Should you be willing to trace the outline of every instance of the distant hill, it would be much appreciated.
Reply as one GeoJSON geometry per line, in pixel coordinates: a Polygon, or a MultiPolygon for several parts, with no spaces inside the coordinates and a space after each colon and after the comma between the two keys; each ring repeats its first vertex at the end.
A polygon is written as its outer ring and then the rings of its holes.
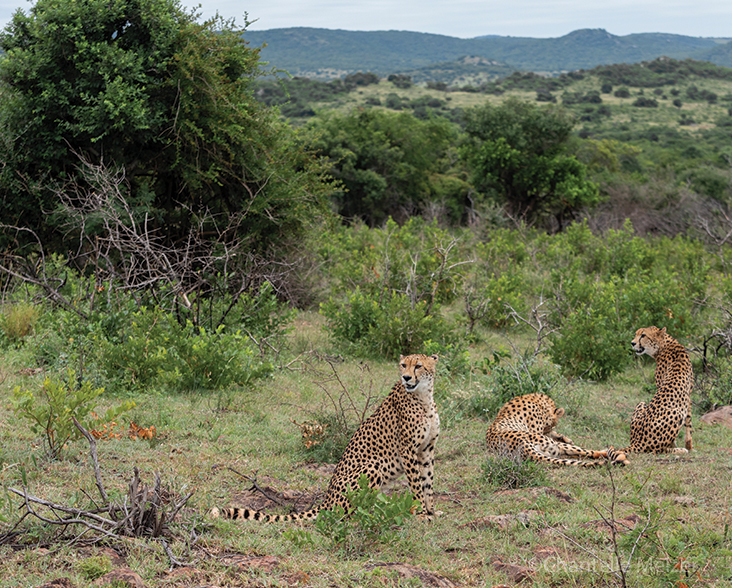
{"type": "Polygon", "coordinates": [[[446,62],[460,62],[464,57],[480,58],[510,69],[552,73],[592,68],[599,65],[647,61],[663,56],[679,59],[690,57],[707,60],[720,65],[732,66],[732,45],[713,39],[658,33],[650,33],[616,36],[602,29],[582,29],[558,38],[546,39],[492,36],[467,39],[431,34],[402,31],[383,31],[371,32],[305,28],[288,28],[260,31],[247,31],[244,36],[254,47],[266,44],[261,57],[273,66],[285,70],[294,75],[329,79],[358,71],[369,71],[382,75],[412,71],[446,62]]]}
{"type": "Polygon", "coordinates": [[[732,42],[728,42],[723,44],[719,44],[710,49],[700,51],[691,55],[692,58],[699,60],[709,61],[717,65],[728,67],[732,67],[732,42]]]}

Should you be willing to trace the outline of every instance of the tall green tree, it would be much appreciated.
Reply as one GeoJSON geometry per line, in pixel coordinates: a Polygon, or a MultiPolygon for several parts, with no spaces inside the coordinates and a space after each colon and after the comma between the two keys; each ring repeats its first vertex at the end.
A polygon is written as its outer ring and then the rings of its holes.
{"type": "Polygon", "coordinates": [[[466,130],[471,139],[462,147],[461,152],[472,173],[473,182],[478,189],[504,203],[511,213],[533,222],[554,219],[560,230],[575,211],[596,204],[599,197],[597,187],[587,179],[585,166],[566,151],[574,122],[562,108],[551,106],[540,108],[533,104],[513,98],[496,107],[490,103],[465,111],[466,130]]]}
{"type": "Polygon", "coordinates": [[[194,12],[186,12],[176,0],[37,0],[27,14],[19,9],[0,36],[0,46],[6,54],[0,62],[0,128],[3,136],[0,142],[0,215],[5,223],[32,227],[49,246],[63,247],[58,226],[49,215],[58,209],[58,194],[65,186],[85,184],[78,165],[82,159],[118,172],[124,169],[126,200],[156,234],[165,234],[171,245],[181,241],[205,212],[210,219],[237,217],[238,238],[246,234],[253,248],[262,248],[299,235],[316,208],[323,203],[319,169],[275,112],[253,99],[252,82],[262,73],[258,49],[247,46],[245,30],[218,17],[202,22],[194,12]]]}
{"type": "Polygon", "coordinates": [[[389,216],[405,221],[411,214],[420,213],[429,202],[437,202],[454,211],[459,221],[461,204],[468,192],[468,186],[450,166],[447,156],[456,136],[456,129],[446,120],[420,120],[408,113],[396,113],[373,109],[363,109],[344,114],[330,114],[322,116],[312,122],[309,128],[312,138],[310,145],[328,162],[331,175],[340,182],[340,187],[330,193],[336,212],[347,218],[359,218],[372,226],[381,225],[389,216]]]}

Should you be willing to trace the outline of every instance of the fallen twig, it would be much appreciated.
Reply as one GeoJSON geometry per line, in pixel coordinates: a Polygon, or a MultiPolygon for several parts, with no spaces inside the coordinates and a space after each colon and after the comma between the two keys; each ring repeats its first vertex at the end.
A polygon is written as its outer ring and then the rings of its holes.
{"type": "Polygon", "coordinates": [[[256,471],[253,478],[249,476],[243,474],[237,471],[233,468],[229,466],[228,469],[252,483],[252,488],[250,489],[260,492],[264,497],[280,506],[286,507],[287,505],[281,501],[275,496],[270,496],[257,484],[256,475],[256,471]]]}

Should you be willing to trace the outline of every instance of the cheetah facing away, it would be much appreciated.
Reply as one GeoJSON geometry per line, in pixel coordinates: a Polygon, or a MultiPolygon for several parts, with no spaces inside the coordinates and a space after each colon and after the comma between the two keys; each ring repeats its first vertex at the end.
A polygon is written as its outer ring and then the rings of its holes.
{"type": "Polygon", "coordinates": [[[656,360],[655,377],[657,390],[650,403],[640,402],[635,409],[631,421],[630,446],[622,450],[626,452],[673,453],[686,453],[692,449],[692,429],[690,407],[690,395],[693,384],[693,372],[688,353],[685,348],[666,332],[666,328],[661,329],[653,326],[637,330],[631,345],[637,355],[647,354],[656,360]],[[683,423],[685,427],[685,448],[676,448],[676,438],[683,423]]]}
{"type": "Polygon", "coordinates": [[[624,454],[611,448],[603,451],[586,450],[572,444],[571,439],[554,431],[559,419],[565,412],[563,408],[558,408],[553,400],[545,394],[532,393],[514,398],[502,407],[487,432],[486,439],[488,451],[500,455],[516,455],[522,458],[557,465],[592,467],[605,464],[609,460],[614,464],[627,465],[627,460],[624,454]]]}
{"type": "Polygon", "coordinates": [[[369,478],[369,488],[384,488],[401,474],[405,474],[412,494],[422,505],[422,515],[430,518],[434,513],[432,502],[435,446],[439,433],[440,422],[433,396],[433,386],[438,355],[415,355],[401,356],[399,363],[400,380],[373,414],[360,425],[349,442],[332,476],[322,504],[305,512],[286,515],[272,515],[259,511],[243,508],[212,509],[211,516],[216,517],[256,520],[267,522],[315,520],[320,510],[328,510],[339,504],[346,510],[351,509],[344,492],[358,488],[359,477],[364,474],[369,478]]]}

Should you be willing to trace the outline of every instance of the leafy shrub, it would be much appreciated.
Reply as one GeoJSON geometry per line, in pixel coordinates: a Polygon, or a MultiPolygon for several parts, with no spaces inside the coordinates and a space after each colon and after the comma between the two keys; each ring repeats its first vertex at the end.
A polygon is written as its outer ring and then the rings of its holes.
{"type": "Polygon", "coordinates": [[[175,353],[174,369],[166,368],[169,387],[175,386],[185,390],[215,390],[225,388],[233,384],[243,386],[270,373],[271,366],[256,359],[254,350],[241,332],[227,333],[223,325],[211,333],[202,327],[195,328],[189,321],[184,329],[174,331],[178,336],[173,339],[173,349],[175,353]],[[175,377],[170,381],[170,375],[175,377]]]}
{"type": "Polygon", "coordinates": [[[641,96],[634,101],[632,105],[636,107],[650,107],[654,108],[658,107],[658,103],[656,99],[643,97],[641,96]]]}
{"type": "Polygon", "coordinates": [[[174,316],[158,309],[150,310],[144,308],[135,313],[122,341],[116,344],[105,342],[103,352],[103,364],[109,377],[116,385],[136,389],[151,387],[163,387],[171,389],[201,389],[210,390],[221,389],[234,384],[243,385],[268,374],[272,370],[269,365],[256,359],[254,350],[248,340],[238,331],[230,334],[223,325],[213,331],[194,326],[189,322],[181,328],[174,316]]]}
{"type": "Polygon", "coordinates": [[[438,355],[439,359],[438,368],[440,375],[449,377],[462,376],[469,374],[471,368],[469,351],[458,343],[448,343],[426,340],[420,352],[426,355],[438,355]]]}
{"type": "Polygon", "coordinates": [[[693,274],[687,274],[690,278],[687,283],[681,284],[675,271],[650,275],[632,266],[625,277],[615,276],[603,281],[591,277],[564,279],[562,287],[562,298],[557,300],[552,319],[555,324],[561,324],[561,330],[550,336],[551,346],[549,353],[551,360],[560,365],[566,374],[603,380],[624,369],[631,356],[628,342],[637,328],[654,325],[667,328],[676,338],[692,332],[699,326],[694,313],[695,289],[705,284],[705,279],[699,276],[696,284],[693,274]]]}
{"type": "Polygon", "coordinates": [[[617,306],[617,290],[613,283],[575,283],[567,284],[567,288],[583,300],[563,316],[561,322],[561,332],[552,335],[549,353],[552,361],[562,366],[563,371],[568,375],[603,380],[623,370],[629,359],[629,332],[619,329],[617,306]],[[584,294],[578,295],[576,290],[582,290],[584,294]]]}
{"type": "Polygon", "coordinates": [[[473,416],[481,416],[487,419],[493,418],[505,403],[518,396],[531,393],[543,393],[551,396],[562,382],[562,378],[555,366],[539,364],[536,358],[527,354],[512,362],[508,361],[509,355],[506,351],[496,350],[490,358],[484,358],[483,362],[475,366],[476,378],[476,388],[480,391],[468,400],[467,412],[473,416]]]}
{"type": "Polygon", "coordinates": [[[328,330],[333,338],[343,343],[357,344],[363,341],[376,323],[381,310],[377,300],[361,291],[358,285],[354,292],[348,296],[345,304],[339,305],[331,298],[327,303],[321,304],[321,312],[328,320],[328,330]]]}
{"type": "Polygon", "coordinates": [[[547,485],[547,480],[546,472],[540,463],[530,460],[524,460],[518,455],[496,455],[487,457],[482,467],[482,474],[481,478],[489,487],[497,489],[514,489],[547,485]]]}
{"type": "Polygon", "coordinates": [[[413,305],[406,295],[384,290],[380,299],[357,290],[349,296],[342,305],[331,300],[327,303],[321,305],[321,312],[328,321],[328,330],[335,340],[357,354],[395,359],[400,355],[422,352],[424,343],[429,340],[443,341],[447,333],[447,325],[439,313],[439,308],[433,308],[433,314],[426,314],[427,302],[423,301],[413,305]]]}
{"type": "Polygon", "coordinates": [[[103,388],[93,388],[90,382],[84,382],[78,387],[75,373],[69,370],[66,380],[45,378],[37,397],[31,390],[22,390],[19,386],[14,389],[12,402],[16,414],[29,421],[33,432],[43,435],[49,459],[57,459],[68,441],[81,438],[82,434],[73,422],[72,416],[89,431],[111,422],[118,416],[134,407],[135,403],[128,400],[115,409],[109,409],[100,417],[96,416],[94,401],[104,392],[103,388]]]}
{"type": "Polygon", "coordinates": [[[369,331],[367,345],[373,352],[382,357],[396,359],[400,355],[404,355],[421,352],[426,340],[443,340],[447,333],[447,325],[439,313],[439,308],[433,308],[433,314],[426,314],[427,301],[423,301],[413,305],[407,295],[392,293],[383,303],[383,309],[378,318],[376,323],[369,331]]]}
{"type": "Polygon", "coordinates": [[[352,509],[347,513],[339,504],[331,510],[320,510],[316,522],[316,529],[324,536],[330,539],[334,545],[342,546],[350,553],[360,554],[377,542],[390,543],[395,541],[402,526],[412,517],[412,513],[419,507],[419,502],[415,500],[409,492],[387,496],[377,489],[369,488],[368,478],[363,473],[359,479],[359,487],[345,492],[352,509]]]}
{"type": "Polygon", "coordinates": [[[695,380],[696,401],[701,411],[710,411],[722,406],[732,405],[732,358],[725,354],[719,353],[714,358],[703,366],[695,366],[694,370],[695,380]]]}
{"type": "Polygon", "coordinates": [[[411,76],[404,74],[390,74],[387,79],[387,81],[391,82],[398,88],[402,89],[406,89],[412,86],[413,84],[411,76]]]}

